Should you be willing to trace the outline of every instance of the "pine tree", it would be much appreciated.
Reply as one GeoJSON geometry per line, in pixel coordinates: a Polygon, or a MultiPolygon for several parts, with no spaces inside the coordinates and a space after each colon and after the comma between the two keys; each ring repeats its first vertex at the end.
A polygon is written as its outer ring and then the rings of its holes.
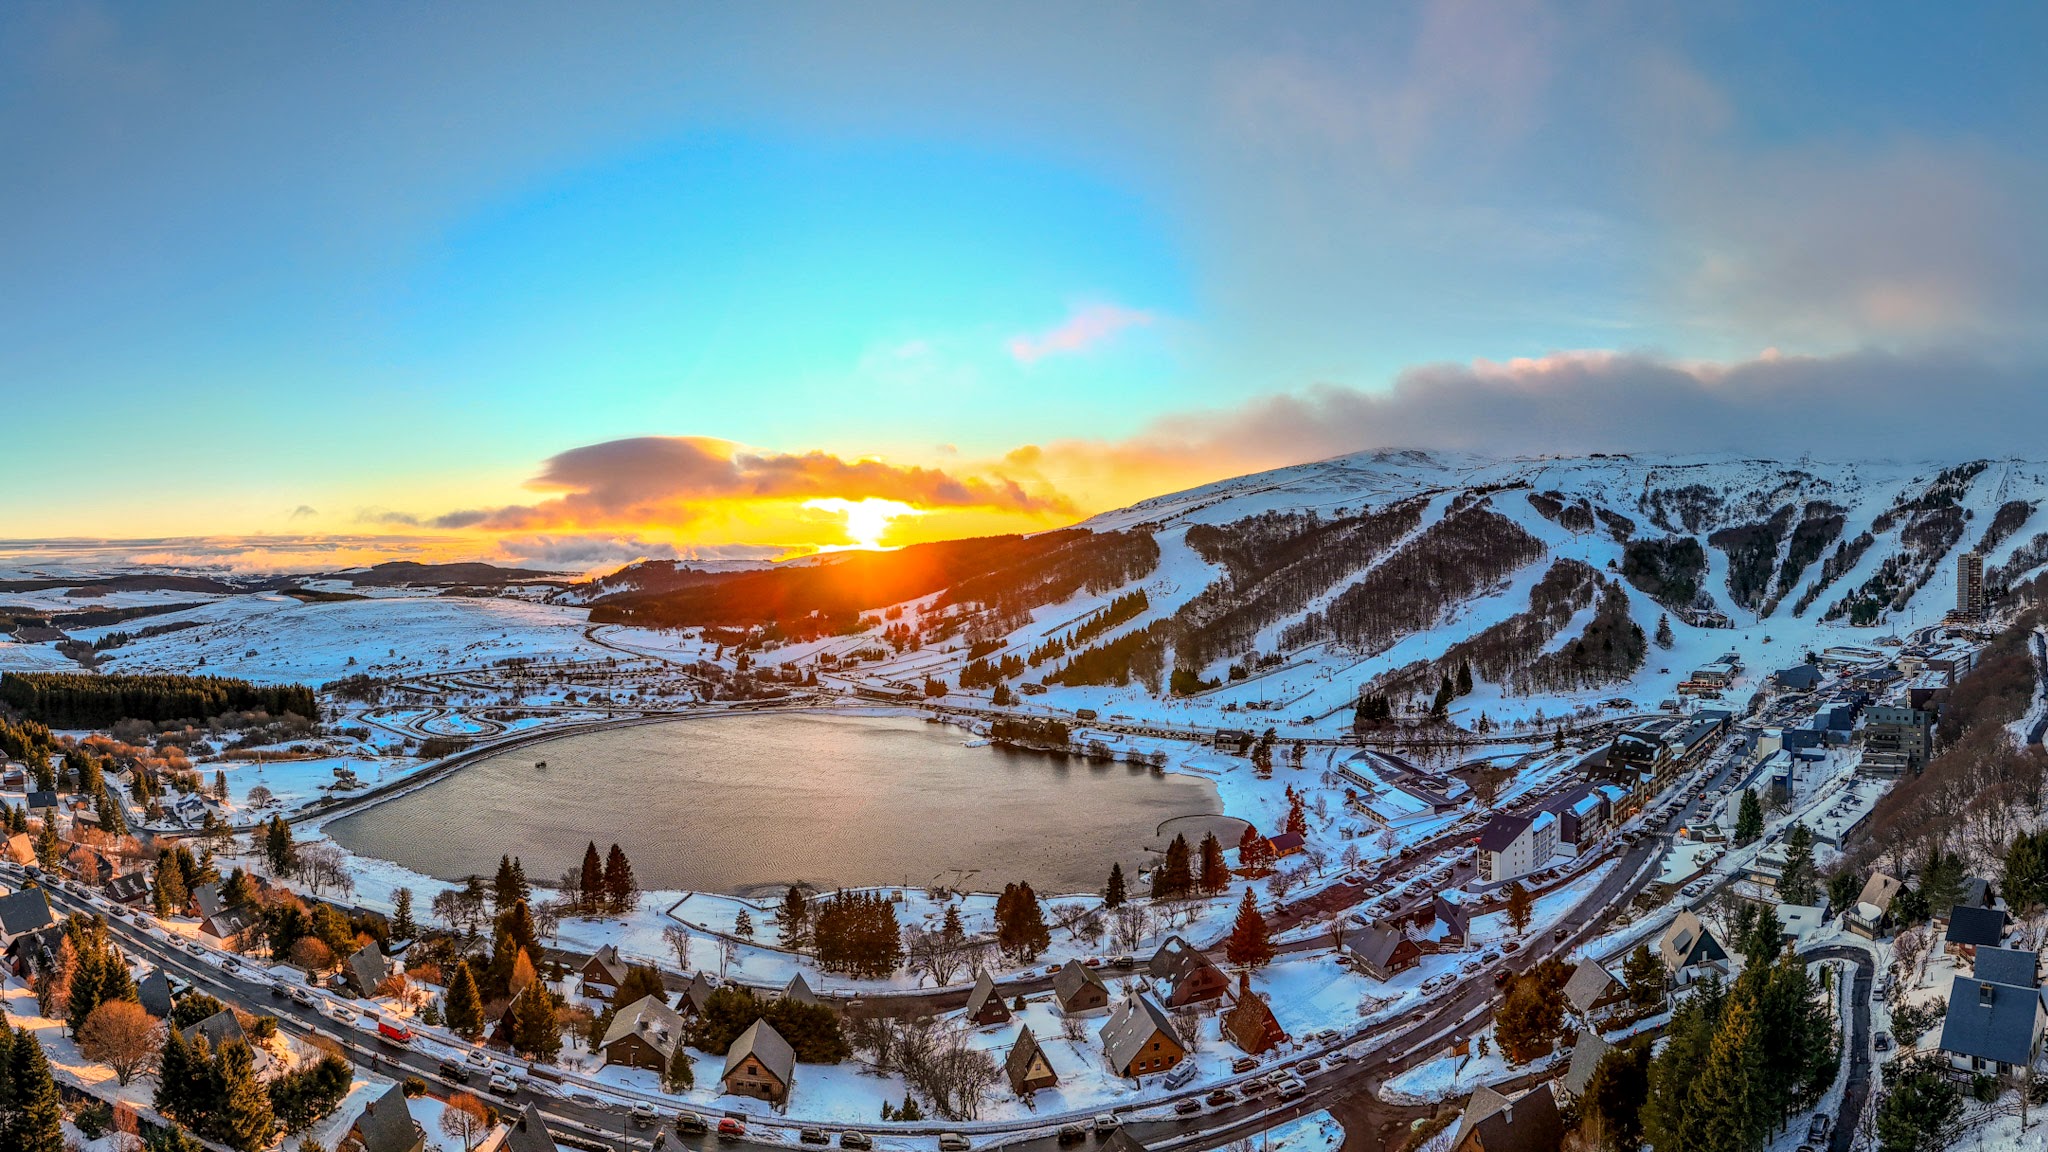
{"type": "Polygon", "coordinates": [[[615,843],[610,848],[604,867],[604,890],[608,909],[614,913],[623,913],[630,910],[637,901],[638,888],[631,865],[620,846],[615,843]]]}
{"type": "Polygon", "coordinates": [[[809,939],[811,932],[811,915],[809,903],[800,889],[791,884],[786,890],[776,916],[780,942],[784,948],[799,948],[809,939]]]}
{"type": "Polygon", "coordinates": [[[1268,842],[1253,825],[1247,824],[1240,837],[1239,846],[1239,868],[1249,874],[1255,874],[1270,861],[1271,850],[1268,842]]]}
{"type": "Polygon", "coordinates": [[[493,882],[493,906],[500,909],[507,908],[516,903],[530,900],[531,890],[519,859],[503,854],[493,882]]]}
{"type": "Polygon", "coordinates": [[[47,1059],[38,1040],[24,1028],[17,1033],[12,1048],[12,1069],[14,1112],[7,1124],[5,1144],[11,1152],[66,1152],[62,1127],[63,1109],[47,1059]]]}
{"type": "Polygon", "coordinates": [[[154,1094],[153,1107],[158,1113],[175,1120],[188,1121],[189,1093],[193,1070],[190,1052],[178,1028],[168,1025],[165,1029],[164,1042],[157,1056],[158,1086],[154,1094]]]}
{"type": "Polygon", "coordinates": [[[1799,905],[1812,905],[1817,898],[1812,832],[1800,821],[1787,832],[1785,861],[1778,887],[1779,896],[1786,902],[1799,905]]]}
{"type": "Polygon", "coordinates": [[[1285,825],[1285,832],[1306,838],[1308,834],[1308,826],[1304,796],[1299,792],[1292,790],[1291,785],[1288,791],[1289,809],[1285,825]]]}
{"type": "Polygon", "coordinates": [[[577,894],[578,911],[588,913],[602,912],[606,901],[605,879],[603,863],[593,841],[587,844],[581,867],[579,890],[577,894]]]}
{"type": "Polygon", "coordinates": [[[60,865],[63,858],[63,844],[57,832],[55,815],[44,818],[35,846],[36,855],[41,866],[44,870],[55,871],[60,865]]]}
{"type": "Polygon", "coordinates": [[[290,826],[281,815],[274,815],[266,829],[265,854],[274,872],[281,875],[288,875],[296,872],[296,848],[290,826]]]}
{"type": "Polygon", "coordinates": [[[1455,687],[1457,695],[1461,697],[1469,695],[1474,691],[1474,678],[1469,660],[1461,660],[1458,670],[1455,687]]]}
{"type": "Polygon", "coordinates": [[[997,904],[997,942],[1006,954],[1026,960],[1034,959],[1050,945],[1050,937],[1038,898],[1027,882],[1007,885],[997,904]]]}
{"type": "Polygon", "coordinates": [[[1668,613],[1660,613],[1654,636],[1654,641],[1659,648],[1666,649],[1672,648],[1675,641],[1669,618],[1668,613]]]}
{"type": "Polygon", "coordinates": [[[445,1014],[449,1028],[466,1039],[474,1040],[483,1033],[483,1007],[479,990],[467,961],[457,961],[454,974],[448,986],[445,1014]]]}
{"type": "Polygon", "coordinates": [[[1723,1012],[1697,1079],[1691,1085],[1691,1139],[1682,1146],[1708,1152],[1751,1152],[1762,1147],[1774,1117],[1767,1120],[1759,1107],[1766,1056],[1753,1005],[1744,997],[1731,997],[1723,1012]]]}
{"type": "MultiPolygon", "coordinates": [[[[0,1116],[6,1115],[14,1106],[13,1071],[12,1062],[16,1035],[12,1028],[0,1022],[0,1116]]],[[[0,1124],[0,1134],[4,1134],[4,1124],[0,1124]]]]}
{"type": "Polygon", "coordinates": [[[1429,710],[1429,717],[1433,720],[1441,721],[1447,717],[1449,703],[1456,697],[1455,687],[1448,673],[1444,673],[1429,710]]]}
{"type": "Polygon", "coordinates": [[[1761,804],[1754,789],[1749,789],[1744,792],[1740,805],[1735,830],[1735,838],[1738,845],[1745,845],[1757,839],[1762,833],[1764,820],[1761,804]]]}
{"type": "Polygon", "coordinates": [[[167,855],[160,858],[156,868],[153,895],[153,907],[158,917],[167,917],[181,913],[189,897],[182,873],[175,856],[167,855]]]}
{"type": "Polygon", "coordinates": [[[745,909],[741,909],[737,915],[735,923],[735,934],[743,939],[751,941],[755,935],[755,930],[751,916],[745,909]]]}
{"type": "Polygon", "coordinates": [[[93,792],[94,803],[101,828],[115,837],[128,834],[129,828],[120,804],[113,797],[102,782],[93,792]]]}
{"type": "Polygon", "coordinates": [[[1213,831],[1205,836],[1200,849],[1201,866],[1199,883],[1202,891],[1210,895],[1216,895],[1226,890],[1230,882],[1230,873],[1220,841],[1213,831]]]}
{"type": "Polygon", "coordinates": [[[1126,883],[1120,863],[1113,863],[1107,884],[1104,890],[1104,907],[1111,909],[1120,908],[1127,901],[1126,883]]]}
{"type": "Polygon", "coordinates": [[[1248,888],[1244,893],[1232,930],[1226,944],[1226,958],[1233,964],[1252,968],[1261,967],[1271,960],[1273,952],[1266,923],[1258,910],[1254,895],[1248,888]]]}
{"type": "Polygon", "coordinates": [[[1623,975],[1633,1003],[1637,1008],[1648,1009],[1661,1003],[1664,994],[1666,975],[1661,963],[1645,944],[1638,944],[1624,962],[1623,975]]]}
{"type": "Polygon", "coordinates": [[[392,922],[392,935],[399,940],[408,940],[413,938],[417,930],[413,917],[413,891],[408,887],[398,887],[393,892],[394,908],[392,922]]]}
{"type": "Polygon", "coordinates": [[[685,1092],[694,1086],[694,1072],[688,1046],[679,1042],[675,1046],[668,1063],[663,1080],[665,1090],[671,1093],[685,1092]]]}
{"type": "Polygon", "coordinates": [[[1508,887],[1506,911],[1507,917],[1514,931],[1518,935],[1526,931],[1533,913],[1533,898],[1529,890],[1519,883],[1511,882],[1508,887]]]}
{"type": "Polygon", "coordinates": [[[1190,848],[1184,835],[1177,835],[1168,847],[1163,864],[1153,881],[1152,895],[1155,900],[1170,900],[1184,897],[1192,893],[1194,882],[1190,848]]]}
{"type": "Polygon", "coordinates": [[[553,999],[544,986],[536,982],[521,992],[507,1011],[513,1013],[514,1047],[538,1059],[552,1061],[561,1049],[561,1035],[553,999]]]}
{"type": "Polygon", "coordinates": [[[276,1125],[267,1090],[254,1073],[253,1055],[247,1043],[233,1040],[223,1046],[216,1062],[217,1074],[220,1084],[220,1106],[215,1127],[216,1139],[239,1152],[255,1152],[268,1146],[276,1135],[276,1125]]]}

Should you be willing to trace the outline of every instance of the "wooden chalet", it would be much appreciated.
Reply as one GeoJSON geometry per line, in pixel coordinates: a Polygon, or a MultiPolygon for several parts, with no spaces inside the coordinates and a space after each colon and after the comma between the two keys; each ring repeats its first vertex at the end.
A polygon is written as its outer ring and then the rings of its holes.
{"type": "Polygon", "coordinates": [[[779,1104],[785,1100],[793,1085],[796,1063],[793,1049],[764,1017],[750,1025],[730,1047],[720,1079],[724,1092],[748,1096],[779,1104]]]}
{"type": "Polygon", "coordinates": [[[1163,1008],[1147,996],[1141,994],[1128,997],[1118,1005],[1101,1031],[1100,1037],[1109,1067],[1117,1074],[1135,1079],[1169,1070],[1187,1056],[1186,1049],[1175,1034],[1171,1020],[1163,1008]]]}
{"type": "Polygon", "coordinates": [[[681,1017],[668,1007],[663,997],[648,995],[618,1011],[598,1046],[607,1064],[649,1069],[659,1072],[666,1069],[677,1047],[682,1044],[685,1028],[681,1017]]]}
{"type": "Polygon", "coordinates": [[[1066,1015],[1079,1015],[1107,1009],[1110,998],[1109,989],[1096,972],[1077,960],[1070,959],[1056,974],[1053,981],[1053,991],[1062,1013],[1066,1015]]]}
{"type": "Polygon", "coordinates": [[[686,1017],[700,1016],[708,1004],[715,987],[703,971],[695,973],[690,983],[678,996],[675,1009],[678,1013],[686,1017]]]}
{"type": "Polygon", "coordinates": [[[1169,1009],[1221,998],[1228,991],[1229,979],[1206,955],[1179,936],[1168,937],[1148,963],[1148,972],[1157,987],[1164,987],[1163,1000],[1169,1009]]]}
{"type": "Polygon", "coordinates": [[[580,972],[580,980],[583,994],[589,998],[609,1003],[627,974],[628,966],[619,956],[615,945],[607,944],[596,951],[584,964],[580,972]]]}
{"type": "Polygon", "coordinates": [[[1277,1020],[1265,999],[1250,988],[1248,975],[1241,974],[1236,1002],[1223,1019],[1221,1026],[1224,1037],[1241,1050],[1250,1055],[1260,1055],[1287,1042],[1288,1036],[1277,1020]]]}
{"type": "Polygon", "coordinates": [[[1038,1090],[1056,1086],[1059,1081],[1057,1073],[1046,1054],[1027,1025],[1022,1025],[1016,1042],[1011,1046],[1005,1061],[1005,1070],[1013,1090],[1018,1096],[1028,1098],[1038,1090]]]}
{"type": "Polygon", "coordinates": [[[998,991],[990,975],[984,970],[978,977],[966,1004],[965,1018],[977,1026],[988,1026],[1007,1022],[1011,1017],[1011,1011],[998,991]]]}

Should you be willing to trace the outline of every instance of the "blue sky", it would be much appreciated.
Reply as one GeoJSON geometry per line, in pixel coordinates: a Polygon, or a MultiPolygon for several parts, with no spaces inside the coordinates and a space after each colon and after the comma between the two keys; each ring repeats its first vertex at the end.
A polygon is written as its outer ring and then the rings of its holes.
{"type": "MultiPolygon", "coordinates": [[[[1629,378],[1642,410],[1564,443],[1441,408],[1445,373],[1560,388],[1556,362],[1761,374],[1774,405],[1831,402],[1881,358],[1879,403],[1907,403],[1937,375],[1985,403],[2027,405],[2040,391],[2048,236],[2043,217],[2047,17],[2039,6],[1562,4],[1517,1],[1428,4],[559,5],[18,5],[0,19],[0,393],[16,431],[0,458],[0,536],[307,535],[409,530],[458,510],[514,509],[549,533],[471,537],[477,555],[549,555],[834,543],[832,517],[798,512],[793,473],[863,458],[988,482],[949,497],[907,472],[845,493],[927,508],[898,524],[919,536],[1034,527],[1202,479],[1337,451],[1419,440],[1495,451],[1688,446],[1696,399],[1661,371],[1629,378]],[[651,436],[725,442],[730,473],[662,473],[660,500],[553,502],[609,483],[550,465],[565,453],[651,436]],[[1335,393],[1358,418],[1296,428],[1250,419],[1335,393]],[[1847,381],[1824,389],[1776,368],[1786,357],[1847,381]]],[[[1823,450],[1909,452],[1921,444],[1857,442],[1823,450]]]]}

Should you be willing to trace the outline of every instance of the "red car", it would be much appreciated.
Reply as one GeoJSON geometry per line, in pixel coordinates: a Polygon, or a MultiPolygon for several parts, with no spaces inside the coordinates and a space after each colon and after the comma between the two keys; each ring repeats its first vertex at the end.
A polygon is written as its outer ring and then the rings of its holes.
{"type": "Polygon", "coordinates": [[[745,1135],[746,1130],[744,1124],[736,1118],[726,1117],[720,1120],[717,1127],[718,1136],[737,1138],[745,1135]]]}
{"type": "Polygon", "coordinates": [[[413,1034],[404,1024],[395,1024],[380,1019],[377,1026],[379,1039],[395,1045],[408,1046],[412,1043],[413,1034]]]}

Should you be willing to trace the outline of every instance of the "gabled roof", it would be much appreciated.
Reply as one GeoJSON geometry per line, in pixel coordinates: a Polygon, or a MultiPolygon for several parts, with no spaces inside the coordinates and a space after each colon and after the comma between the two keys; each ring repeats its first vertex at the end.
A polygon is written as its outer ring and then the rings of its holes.
{"type": "MultiPolygon", "coordinates": [[[[973,1020],[978,1018],[992,996],[1000,1004],[1002,999],[997,993],[992,978],[985,969],[978,976],[966,1004],[965,1013],[967,1019],[973,1020]]],[[[1006,1009],[1003,1014],[1006,1019],[1008,1014],[1006,1009]]]]}
{"type": "Polygon", "coordinates": [[[1171,1037],[1175,1035],[1171,1020],[1165,1011],[1149,997],[1139,994],[1127,997],[1115,1007],[1099,1034],[1106,1055],[1112,1068],[1120,1071],[1130,1066],[1156,1032],[1171,1037]]]}
{"type": "Polygon", "coordinates": [[[1434,897],[1431,908],[1437,919],[1461,938],[1470,934],[1471,908],[1455,897],[1455,892],[1439,892],[1434,897]]]}
{"type": "Polygon", "coordinates": [[[615,986],[622,982],[628,970],[628,966],[622,961],[615,946],[608,943],[599,948],[590,959],[602,969],[608,983],[615,986]]]}
{"type": "Polygon", "coordinates": [[[1871,906],[1876,909],[1879,915],[1886,913],[1901,887],[1901,881],[1882,872],[1872,873],[1858,898],[1858,903],[1871,906]]]}
{"type": "Polygon", "coordinates": [[[701,1012],[708,1002],[714,987],[710,980],[702,971],[697,971],[684,991],[679,995],[676,1007],[680,1010],[686,1002],[694,1011],[701,1012]]]}
{"type": "Polygon", "coordinates": [[[173,1008],[168,976],[162,968],[154,968],[137,983],[138,1000],[145,1011],[161,1020],[169,1019],[173,1008]]]}
{"type": "Polygon", "coordinates": [[[0,898],[0,935],[12,936],[45,928],[56,923],[46,894],[40,887],[27,887],[0,898]]]}
{"type": "Polygon", "coordinates": [[[1614,989],[1618,987],[1618,983],[1604,967],[1590,959],[1584,959],[1574,969],[1564,986],[1563,993],[1567,1001],[1582,1015],[1591,1011],[1594,1006],[1614,989]]]}
{"type": "Polygon", "coordinates": [[[528,1102],[518,1116],[511,1121],[503,1146],[504,1152],[559,1152],[559,1148],[535,1104],[528,1102]]]}
{"type": "Polygon", "coordinates": [[[141,870],[113,876],[104,885],[103,889],[108,898],[118,903],[124,903],[142,898],[150,892],[149,878],[141,870]]]}
{"type": "Polygon", "coordinates": [[[1305,847],[1305,839],[1301,834],[1292,832],[1284,832],[1278,835],[1268,838],[1268,844],[1275,853],[1284,853],[1305,847]]]}
{"type": "Polygon", "coordinates": [[[1726,959],[1727,954],[1706,926],[1692,910],[1686,909],[1681,911],[1660,938],[1658,950],[1667,972],[1676,973],[1694,963],[1711,962],[1726,959]]]}
{"type": "MultiPolygon", "coordinates": [[[[1047,1067],[1052,1068],[1050,1056],[1041,1049],[1028,1025],[1022,1025],[1017,1039],[1010,1049],[1005,1059],[1005,1070],[1013,1091],[1020,1095],[1024,1094],[1034,1056],[1042,1056],[1047,1067]]],[[[1057,1069],[1052,1071],[1057,1077],[1057,1069]]]]}
{"type": "Polygon", "coordinates": [[[1773,680],[1781,686],[1798,691],[1810,690],[1821,682],[1823,676],[1819,669],[1812,665],[1801,663],[1774,673],[1773,680]]]}
{"type": "Polygon", "coordinates": [[[1483,1149],[1487,1152],[1554,1152],[1562,1143],[1563,1127],[1554,1096],[1546,1084],[1540,1085],[1510,1100],[1492,1089],[1483,1087],[1475,1092],[1459,1122],[1455,1146],[1483,1149]]]}
{"type": "Polygon", "coordinates": [[[1495,816],[1481,829],[1476,839],[1479,850],[1498,853],[1507,849],[1534,823],[1531,817],[1503,813],[1495,816]]]}
{"type": "Polygon", "coordinates": [[[783,998],[807,1005],[815,1005],[820,1002],[801,972],[794,975],[782,991],[783,998]]]}
{"type": "Polygon", "coordinates": [[[2003,910],[1975,907],[1958,906],[1951,908],[1946,936],[1946,943],[1979,946],[1996,946],[2002,943],[2006,926],[2006,914],[2003,910]]]}
{"type": "Polygon", "coordinates": [[[239,905],[218,912],[206,918],[202,923],[202,928],[216,938],[225,940],[236,936],[253,926],[258,921],[254,911],[246,905],[239,905]]]}
{"type": "Polygon", "coordinates": [[[209,882],[194,886],[191,891],[192,903],[201,918],[210,918],[220,913],[226,906],[221,896],[219,884],[209,882]]]}
{"type": "Polygon", "coordinates": [[[389,964],[375,942],[371,941],[349,956],[346,963],[350,983],[359,995],[368,996],[373,995],[377,986],[389,975],[389,964]]]}
{"type": "Polygon", "coordinates": [[[31,812],[41,809],[56,809],[59,805],[57,793],[51,790],[38,790],[29,792],[25,795],[25,808],[31,812]]]}
{"type": "Polygon", "coordinates": [[[2040,995],[2034,990],[1958,976],[1952,981],[1940,1044],[1942,1051],[2023,1066],[2031,1059],[2035,1017],[2041,1010],[2040,995]]]}
{"type": "Polygon", "coordinates": [[[1568,1096],[1574,1099],[1582,1098],[1593,1073],[1604,1056],[1614,1048],[1595,1031],[1589,1030],[1580,1034],[1574,1046],[1568,1070],[1562,1080],[1562,1084],[1568,1096]]]}
{"type": "Polygon", "coordinates": [[[658,1051],[665,1060],[671,1057],[677,1044],[682,1040],[685,1028],[682,1018],[667,1005],[663,996],[648,995],[617,1011],[599,1046],[604,1049],[627,1037],[636,1035],[658,1051]]]}
{"type": "Polygon", "coordinates": [[[1062,1003],[1068,1002],[1086,986],[1093,985],[1107,994],[1108,988],[1097,973],[1076,959],[1071,959],[1054,975],[1053,990],[1062,1003]]]}
{"type": "Polygon", "coordinates": [[[1378,968],[1385,969],[1391,961],[1395,951],[1403,939],[1401,934],[1385,925],[1376,923],[1346,937],[1346,946],[1354,955],[1378,968]]]}
{"type": "Polygon", "coordinates": [[[1244,1052],[1258,1054],[1287,1040],[1287,1034],[1272,1012],[1266,999],[1242,984],[1236,1003],[1225,1016],[1222,1025],[1223,1035],[1244,1052]]]}
{"type": "Polygon", "coordinates": [[[1148,961],[1148,973],[1155,979],[1167,982],[1171,987],[1178,988],[1182,982],[1191,976],[1213,971],[1221,979],[1222,973],[1206,955],[1177,935],[1169,937],[1148,961]]]}
{"type": "Polygon", "coordinates": [[[1978,980],[2031,989],[2038,989],[2038,954],[2032,951],[1980,945],[1975,952],[1972,976],[1978,980]]]}
{"type": "Polygon", "coordinates": [[[1102,1145],[1103,1152],[1149,1152],[1147,1146],[1133,1136],[1127,1127],[1119,1125],[1102,1145]]]}
{"type": "Polygon", "coordinates": [[[184,1029],[181,1035],[188,1043],[201,1036],[206,1038],[211,1048],[216,1052],[225,1044],[231,1041],[246,1041],[247,1037],[233,1010],[224,1007],[222,1010],[184,1029]]]}
{"type": "Polygon", "coordinates": [[[353,1130],[363,1143],[365,1152],[408,1152],[423,1145],[424,1136],[409,1112],[402,1084],[394,1082],[384,1094],[366,1103],[353,1125],[353,1130]]]}
{"type": "Polygon", "coordinates": [[[795,1059],[793,1048],[763,1017],[750,1025],[730,1047],[721,1077],[721,1081],[731,1076],[749,1054],[756,1059],[787,1089],[793,1082],[795,1059]]]}

